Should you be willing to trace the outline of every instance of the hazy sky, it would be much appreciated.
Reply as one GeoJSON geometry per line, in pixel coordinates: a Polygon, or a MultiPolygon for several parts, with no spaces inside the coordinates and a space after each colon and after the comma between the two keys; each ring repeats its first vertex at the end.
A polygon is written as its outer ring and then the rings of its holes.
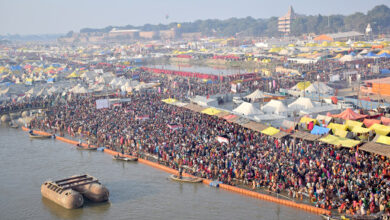
{"type": "Polygon", "coordinates": [[[376,5],[383,4],[390,6],[390,0],[269,0],[103,0],[0,0],[0,35],[7,34],[32,34],[65,33],[71,30],[78,31],[83,27],[100,28],[111,25],[118,26],[130,24],[133,25],[142,25],[148,23],[154,24],[187,21],[193,21],[199,19],[217,18],[222,19],[233,17],[244,17],[251,16],[255,18],[268,18],[272,16],[280,16],[286,13],[289,6],[291,4],[296,12],[302,14],[321,14],[325,15],[334,14],[350,14],[359,11],[365,13],[376,5]],[[166,15],[170,16],[166,20],[166,15]]]}

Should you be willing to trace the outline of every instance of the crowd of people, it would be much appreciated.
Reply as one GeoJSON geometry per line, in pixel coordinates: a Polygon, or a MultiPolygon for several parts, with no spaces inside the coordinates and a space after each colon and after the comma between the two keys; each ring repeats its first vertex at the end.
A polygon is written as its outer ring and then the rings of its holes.
{"type": "Polygon", "coordinates": [[[160,100],[166,97],[156,91],[129,94],[127,101],[110,108],[96,109],[96,98],[92,96],[76,96],[66,97],[67,102],[50,108],[45,119],[36,119],[31,122],[32,128],[57,132],[61,135],[79,136],[100,146],[105,146],[120,152],[136,156],[153,155],[159,161],[174,169],[185,167],[187,172],[200,177],[218,180],[231,185],[241,185],[250,187],[254,190],[265,189],[278,193],[284,193],[297,199],[307,198],[317,206],[326,209],[337,210],[341,213],[364,215],[379,212],[390,213],[389,158],[367,153],[356,149],[335,148],[329,145],[301,140],[288,137],[277,139],[251,130],[217,117],[192,111],[185,108],[167,104],[160,100]],[[229,141],[219,142],[217,137],[224,137],[229,141]]]}

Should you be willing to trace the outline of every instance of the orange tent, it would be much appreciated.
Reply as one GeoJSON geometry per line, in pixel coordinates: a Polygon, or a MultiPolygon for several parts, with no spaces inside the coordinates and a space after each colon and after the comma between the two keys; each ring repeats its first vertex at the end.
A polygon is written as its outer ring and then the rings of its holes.
{"type": "Polygon", "coordinates": [[[324,35],[320,35],[314,38],[314,41],[328,41],[330,42],[334,40],[333,38],[327,35],[323,34],[324,35]]]}
{"type": "Polygon", "coordinates": [[[372,119],[364,119],[363,124],[364,122],[365,127],[368,128],[372,126],[374,124],[380,124],[381,121],[380,120],[372,119]]]}
{"type": "Polygon", "coordinates": [[[390,118],[385,117],[381,117],[381,120],[382,124],[387,125],[389,125],[390,123],[390,118]]]}
{"type": "Polygon", "coordinates": [[[366,115],[362,115],[354,112],[352,109],[348,108],[345,111],[339,114],[333,115],[331,116],[334,117],[341,118],[345,120],[355,120],[362,119],[368,116],[366,115]]]}

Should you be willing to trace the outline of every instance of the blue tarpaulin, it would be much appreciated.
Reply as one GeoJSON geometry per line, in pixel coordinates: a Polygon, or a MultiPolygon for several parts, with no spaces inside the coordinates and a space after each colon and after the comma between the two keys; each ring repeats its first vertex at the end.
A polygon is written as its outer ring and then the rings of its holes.
{"type": "Polygon", "coordinates": [[[376,57],[377,55],[373,52],[372,51],[370,52],[364,56],[368,57],[376,57]]]}
{"type": "Polygon", "coordinates": [[[380,72],[382,74],[390,74],[390,69],[381,69],[380,72]]]}
{"type": "Polygon", "coordinates": [[[385,53],[380,54],[378,57],[383,58],[390,58],[390,54],[389,54],[385,52],[385,53]]]}
{"type": "Polygon", "coordinates": [[[311,134],[317,135],[321,135],[329,133],[329,130],[331,129],[315,125],[311,132],[311,134]]]}

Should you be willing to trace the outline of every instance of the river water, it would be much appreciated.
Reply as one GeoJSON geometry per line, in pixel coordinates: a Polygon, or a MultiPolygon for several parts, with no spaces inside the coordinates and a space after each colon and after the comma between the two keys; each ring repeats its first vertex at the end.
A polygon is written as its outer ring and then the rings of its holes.
{"type": "Polygon", "coordinates": [[[184,184],[172,181],[167,178],[169,174],[143,164],[135,163],[126,163],[112,160],[111,156],[100,152],[79,151],[69,144],[54,140],[30,140],[25,131],[0,126],[0,220],[17,219],[133,219],[261,219],[267,220],[278,219],[284,220],[293,219],[320,219],[320,217],[303,211],[248,197],[200,184],[184,184]],[[44,181],[50,179],[54,180],[79,174],[86,173],[96,177],[110,190],[110,201],[105,203],[97,204],[86,202],[83,208],[72,210],[67,210],[41,197],[40,186],[44,181]]]}

